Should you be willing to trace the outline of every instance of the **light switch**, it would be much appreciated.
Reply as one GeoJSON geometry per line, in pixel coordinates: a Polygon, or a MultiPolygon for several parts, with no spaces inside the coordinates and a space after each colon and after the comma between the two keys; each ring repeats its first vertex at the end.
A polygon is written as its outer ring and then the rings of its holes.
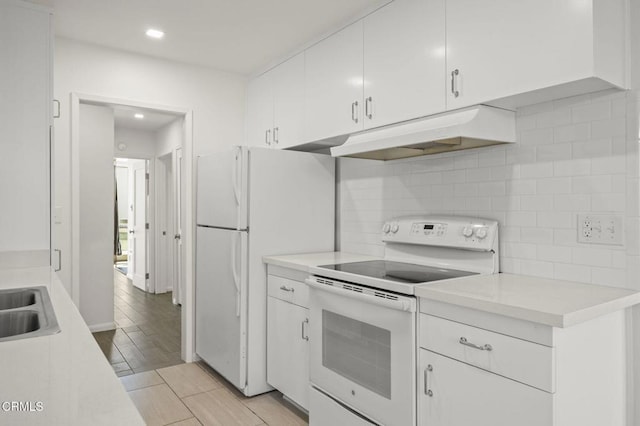
{"type": "Polygon", "coordinates": [[[54,224],[59,225],[57,224],[62,224],[62,207],[60,206],[55,206],[54,211],[54,224]]]}

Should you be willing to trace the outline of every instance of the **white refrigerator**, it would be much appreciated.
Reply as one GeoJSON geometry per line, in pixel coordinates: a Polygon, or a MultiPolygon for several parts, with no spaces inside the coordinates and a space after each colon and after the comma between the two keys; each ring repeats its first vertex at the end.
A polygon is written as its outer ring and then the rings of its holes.
{"type": "Polygon", "coordinates": [[[197,165],[196,300],[196,354],[246,395],[251,396],[271,390],[266,380],[266,268],[261,258],[266,255],[330,251],[334,251],[335,213],[335,161],[331,156],[265,148],[235,147],[227,151],[199,157],[197,165]]]}

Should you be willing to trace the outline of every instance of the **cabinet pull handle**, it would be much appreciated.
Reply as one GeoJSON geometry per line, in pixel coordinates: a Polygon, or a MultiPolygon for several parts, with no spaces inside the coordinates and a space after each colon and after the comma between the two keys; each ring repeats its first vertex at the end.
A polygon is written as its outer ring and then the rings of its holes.
{"type": "Polygon", "coordinates": [[[372,97],[368,97],[365,101],[365,115],[368,117],[366,118],[372,119],[373,114],[372,113],[372,97]]]}
{"type": "Polygon", "coordinates": [[[287,287],[283,285],[280,288],[281,290],[289,292],[294,292],[295,289],[292,287],[287,287]]]}
{"type": "Polygon", "coordinates": [[[358,102],[356,101],[352,103],[351,113],[352,111],[352,120],[356,123],[358,123],[358,114],[357,112],[358,102]]]}
{"type": "Polygon", "coordinates": [[[279,142],[279,127],[275,127],[273,130],[273,139],[275,144],[278,144],[279,142]]]}
{"type": "Polygon", "coordinates": [[[429,372],[433,372],[433,368],[431,364],[429,364],[424,371],[424,394],[430,397],[431,397],[433,396],[433,392],[429,389],[428,382],[428,378],[429,372]]]}
{"type": "Polygon", "coordinates": [[[54,272],[58,272],[61,271],[62,268],[61,251],[60,249],[54,249],[54,251],[58,253],[58,266],[55,270],[54,268],[54,272]]]}
{"type": "Polygon", "coordinates": [[[271,145],[270,137],[271,135],[271,130],[269,129],[265,131],[265,144],[267,145],[271,145]]]}
{"type": "Polygon", "coordinates": [[[302,339],[308,341],[309,339],[309,337],[307,333],[305,333],[305,324],[307,324],[308,326],[309,320],[307,317],[301,324],[301,335],[302,339]]]}
{"type": "Polygon", "coordinates": [[[459,97],[459,92],[457,89],[457,77],[459,74],[459,69],[456,69],[451,72],[451,91],[454,96],[455,97],[459,97]]]}
{"type": "Polygon", "coordinates": [[[468,341],[465,337],[460,337],[459,342],[460,344],[476,349],[486,351],[492,351],[493,349],[491,345],[489,344],[479,345],[469,342],[468,341]]]}
{"type": "Polygon", "coordinates": [[[55,99],[53,99],[53,102],[56,106],[57,104],[57,112],[54,113],[53,118],[60,118],[61,114],[61,105],[59,100],[55,99]]]}

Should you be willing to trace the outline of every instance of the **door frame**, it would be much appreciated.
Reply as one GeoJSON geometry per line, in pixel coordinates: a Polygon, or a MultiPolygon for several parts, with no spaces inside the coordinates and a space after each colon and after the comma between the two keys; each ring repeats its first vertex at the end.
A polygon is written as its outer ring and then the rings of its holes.
{"type": "Polygon", "coordinates": [[[80,103],[120,105],[159,110],[173,113],[184,116],[184,136],[183,157],[185,168],[184,176],[185,182],[185,241],[185,293],[183,297],[181,329],[181,356],[184,361],[191,362],[195,360],[194,318],[194,272],[195,214],[194,177],[193,111],[188,108],[155,104],[147,102],[74,92],[70,93],[71,115],[70,119],[71,153],[71,296],[76,306],[80,307],[80,283],[79,246],[80,242],[79,227],[80,205],[79,201],[80,187],[80,103]]]}

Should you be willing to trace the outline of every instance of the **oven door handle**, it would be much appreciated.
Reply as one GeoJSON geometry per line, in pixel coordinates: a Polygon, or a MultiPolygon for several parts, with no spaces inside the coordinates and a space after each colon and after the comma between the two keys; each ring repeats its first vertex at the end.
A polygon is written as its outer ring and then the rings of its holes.
{"type": "Polygon", "coordinates": [[[356,292],[324,284],[320,284],[310,278],[309,278],[304,281],[311,287],[321,291],[325,291],[331,293],[344,297],[355,299],[367,303],[401,311],[412,312],[416,312],[416,303],[415,299],[398,296],[398,300],[388,299],[368,294],[356,292]]]}

